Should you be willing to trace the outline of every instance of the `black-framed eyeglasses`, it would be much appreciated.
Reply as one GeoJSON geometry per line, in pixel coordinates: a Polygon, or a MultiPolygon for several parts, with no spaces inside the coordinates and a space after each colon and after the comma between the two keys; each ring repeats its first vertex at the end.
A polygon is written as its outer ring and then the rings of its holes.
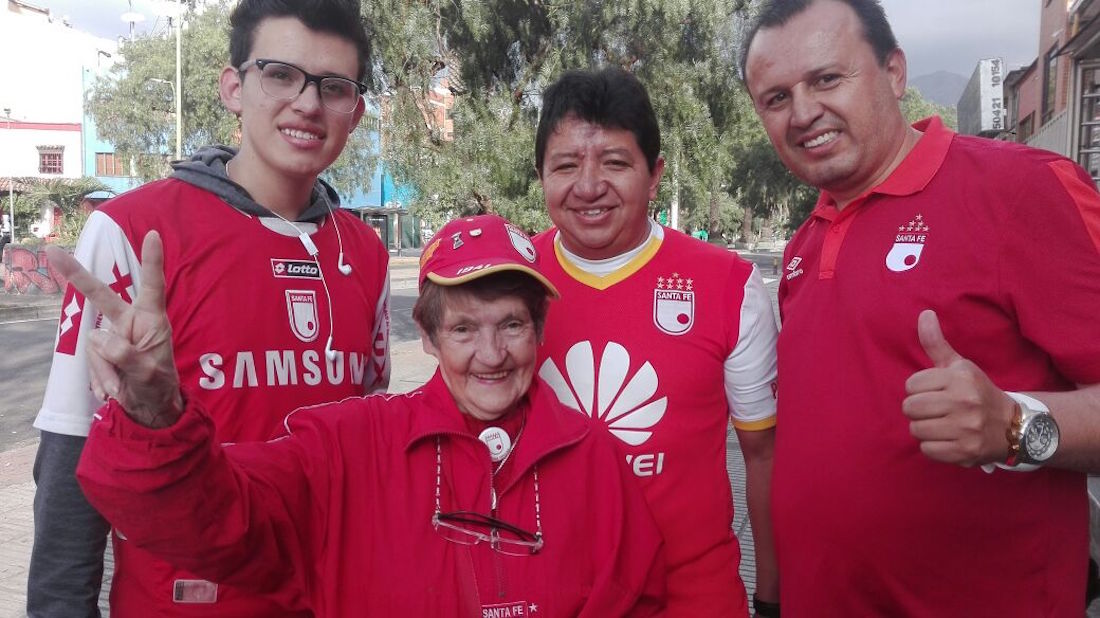
{"type": "Polygon", "coordinates": [[[475,545],[484,541],[494,550],[503,554],[515,556],[524,556],[536,554],[541,550],[543,543],[541,532],[532,533],[491,516],[469,511],[437,512],[432,515],[432,524],[438,534],[449,541],[467,545],[475,545]]]}
{"type": "Polygon", "coordinates": [[[431,520],[431,524],[438,534],[445,540],[465,545],[476,545],[485,541],[490,548],[502,554],[514,556],[527,556],[537,554],[544,545],[542,528],[538,470],[537,465],[533,468],[536,530],[534,533],[489,515],[468,511],[442,512],[440,500],[442,469],[441,445],[439,437],[436,437],[436,472],[435,505],[431,520]]]}
{"type": "Polygon", "coordinates": [[[293,100],[301,94],[310,83],[315,84],[322,103],[326,108],[339,113],[350,113],[355,109],[360,96],[367,91],[367,85],[345,77],[314,75],[290,63],[268,59],[256,59],[240,65],[237,70],[242,76],[250,67],[255,66],[260,72],[260,86],[262,91],[270,97],[281,100],[293,100]]]}

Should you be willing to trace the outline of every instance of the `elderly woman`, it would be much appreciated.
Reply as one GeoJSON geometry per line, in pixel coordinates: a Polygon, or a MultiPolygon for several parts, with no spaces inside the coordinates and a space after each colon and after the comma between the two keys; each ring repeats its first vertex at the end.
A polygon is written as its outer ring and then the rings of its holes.
{"type": "Polygon", "coordinates": [[[286,435],[271,442],[223,446],[214,441],[212,425],[199,404],[179,390],[164,311],[159,237],[151,232],[143,247],[142,287],[135,305],[127,305],[62,253],[50,253],[55,264],[112,322],[90,344],[95,392],[110,399],[94,422],[77,474],[89,499],[126,539],[212,581],[232,583],[274,595],[288,605],[310,607],[319,616],[636,616],[660,614],[664,591],[659,534],[611,439],[580,415],[560,406],[550,389],[534,378],[536,354],[547,303],[557,292],[536,270],[536,252],[524,233],[497,216],[481,216],[450,222],[430,242],[421,261],[421,294],[414,310],[425,350],[440,362],[429,383],[408,394],[363,397],[296,411],[285,419],[286,435]]]}

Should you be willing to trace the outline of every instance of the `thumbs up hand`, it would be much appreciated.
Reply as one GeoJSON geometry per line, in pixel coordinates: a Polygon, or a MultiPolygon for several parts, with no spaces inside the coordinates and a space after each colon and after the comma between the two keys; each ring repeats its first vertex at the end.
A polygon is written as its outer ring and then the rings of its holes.
{"type": "Polygon", "coordinates": [[[910,432],[920,443],[921,451],[931,459],[967,467],[1006,460],[1008,446],[1006,432],[1010,426],[1016,403],[997,387],[977,365],[958,354],[944,336],[935,311],[925,310],[918,317],[918,338],[934,366],[914,373],[906,382],[907,395],[902,405],[903,412],[910,420],[910,432]]]}

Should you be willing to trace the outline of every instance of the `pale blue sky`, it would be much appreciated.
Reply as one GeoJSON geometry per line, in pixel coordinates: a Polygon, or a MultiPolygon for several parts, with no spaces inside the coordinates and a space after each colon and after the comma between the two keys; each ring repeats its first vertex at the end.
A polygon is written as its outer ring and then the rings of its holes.
{"type": "MultiPolygon", "coordinates": [[[[915,77],[939,70],[947,70],[968,77],[979,59],[994,56],[1004,57],[1009,69],[1029,64],[1036,56],[1038,45],[1038,22],[1041,0],[882,0],[894,30],[909,60],[910,75],[915,77]]],[[[145,15],[145,21],[137,24],[136,31],[142,32],[154,27],[165,28],[163,0],[30,0],[33,4],[49,7],[59,14],[68,15],[74,27],[108,38],[127,35],[130,26],[121,19],[122,14],[128,11],[131,1],[134,11],[145,15]]]]}
{"type": "Polygon", "coordinates": [[[1002,57],[1009,69],[1030,64],[1037,55],[1039,32],[1039,17],[1042,0],[882,0],[887,16],[908,59],[910,76],[919,76],[945,69],[969,78],[980,58],[1002,57]]]}

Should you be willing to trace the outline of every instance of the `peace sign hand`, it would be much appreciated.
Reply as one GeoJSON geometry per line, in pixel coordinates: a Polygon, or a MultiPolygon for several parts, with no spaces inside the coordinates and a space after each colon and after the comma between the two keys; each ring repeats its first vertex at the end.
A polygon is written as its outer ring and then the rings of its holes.
{"type": "Polygon", "coordinates": [[[92,389],[98,398],[115,398],[135,421],[147,427],[160,428],[172,425],[182,413],[183,403],[171,340],[171,329],[165,309],[165,281],[163,271],[163,247],[159,234],[153,230],[144,237],[142,251],[141,281],[134,304],[129,304],[91,274],[67,252],[55,247],[47,247],[47,253],[51,262],[110,322],[109,329],[92,331],[89,336],[88,351],[92,389]]]}

